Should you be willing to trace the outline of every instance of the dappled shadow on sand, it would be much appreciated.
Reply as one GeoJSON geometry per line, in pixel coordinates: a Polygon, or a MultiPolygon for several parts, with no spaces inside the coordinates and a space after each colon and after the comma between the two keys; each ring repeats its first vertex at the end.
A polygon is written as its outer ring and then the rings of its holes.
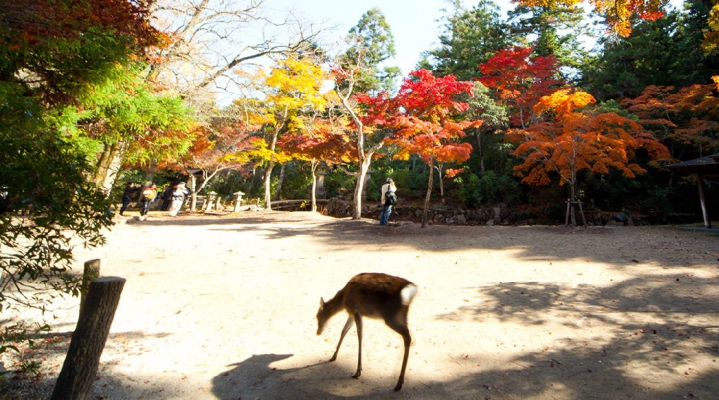
{"type": "Polygon", "coordinates": [[[281,368],[274,362],[291,359],[292,355],[265,354],[252,356],[213,378],[212,391],[219,399],[250,398],[293,399],[298,398],[327,399],[345,398],[480,399],[664,399],[715,399],[719,389],[716,375],[719,370],[719,317],[713,305],[718,294],[715,280],[673,274],[662,277],[638,278],[603,287],[577,286],[528,282],[510,282],[474,288],[476,296],[468,304],[434,317],[438,324],[447,321],[480,321],[484,327],[514,326],[527,332],[516,340],[525,345],[543,334],[551,344],[527,348],[518,353],[509,343],[502,343],[501,335],[490,338],[506,349],[495,352],[472,352],[460,361],[467,368],[445,380],[415,377],[410,371],[401,393],[393,393],[394,369],[375,379],[364,377],[356,381],[350,377],[352,362],[343,364],[323,362],[296,368],[281,368]],[[691,285],[692,291],[684,291],[682,284],[691,285]]]}
{"type": "MultiPolygon", "coordinates": [[[[589,347],[582,343],[573,343],[567,338],[568,344],[557,348],[525,353],[509,360],[502,365],[489,368],[476,368],[473,363],[467,367],[466,374],[459,374],[448,381],[415,381],[409,375],[401,392],[392,391],[392,379],[387,376],[377,381],[350,378],[348,371],[340,370],[336,364],[325,362],[304,367],[283,369],[272,367],[273,362],[292,357],[288,355],[267,354],[257,355],[231,366],[230,370],[218,374],[212,381],[212,392],[218,399],[296,399],[300,398],[323,399],[356,398],[379,399],[391,398],[434,399],[448,398],[455,399],[613,399],[630,397],[634,399],[667,399],[682,398],[713,399],[719,389],[719,382],[715,379],[716,369],[698,372],[690,368],[674,372],[672,364],[680,364],[687,356],[678,351],[641,352],[642,348],[659,346],[654,344],[646,345],[647,340],[635,339],[624,344],[619,340],[611,341],[600,348],[589,347]],[[657,381],[634,371],[635,364],[640,371],[643,365],[664,368],[671,381],[657,381]]],[[[670,346],[670,339],[662,334],[660,346],[670,346]]],[[[477,360],[481,362],[490,355],[477,354],[477,360]]],[[[713,336],[703,338],[709,340],[717,338],[713,336]]]]}
{"type": "Polygon", "coordinates": [[[435,317],[439,321],[479,320],[490,326],[515,326],[526,331],[528,341],[539,338],[552,338],[538,351],[524,352],[502,367],[460,379],[457,393],[462,397],[493,391],[501,396],[508,395],[513,398],[544,398],[539,394],[544,393],[550,398],[553,391],[572,392],[571,399],[612,398],[621,393],[633,393],[631,398],[652,399],[689,398],[712,399],[719,393],[719,380],[715,379],[719,366],[719,316],[714,305],[719,294],[715,279],[702,279],[679,273],[658,277],[641,277],[602,287],[584,285],[576,286],[530,282],[507,282],[475,288],[475,299],[469,304],[435,317]],[[473,378],[480,387],[468,390],[473,378]]]}

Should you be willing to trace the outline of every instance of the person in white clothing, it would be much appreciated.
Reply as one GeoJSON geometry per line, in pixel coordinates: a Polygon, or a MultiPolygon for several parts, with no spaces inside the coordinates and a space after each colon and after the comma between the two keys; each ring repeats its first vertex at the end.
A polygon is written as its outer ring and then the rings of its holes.
{"type": "MultiPolygon", "coordinates": [[[[392,192],[393,194],[396,192],[397,188],[395,184],[391,178],[387,178],[386,183],[382,187],[382,194],[381,198],[382,206],[382,210],[380,216],[380,225],[387,225],[394,204],[390,201],[388,201],[388,192],[392,192]]],[[[396,199],[396,197],[392,196],[393,197],[396,199]]]]}
{"type": "Polygon", "coordinates": [[[169,210],[169,215],[173,217],[177,215],[184,202],[187,195],[192,192],[186,187],[186,183],[182,182],[176,185],[178,186],[171,193],[172,198],[171,203],[169,210]]]}

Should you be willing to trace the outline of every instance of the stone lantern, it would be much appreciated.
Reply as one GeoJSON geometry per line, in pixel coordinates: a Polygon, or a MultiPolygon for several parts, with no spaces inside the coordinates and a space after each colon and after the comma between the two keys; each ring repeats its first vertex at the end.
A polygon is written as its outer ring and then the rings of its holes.
{"type": "Polygon", "coordinates": [[[211,212],[213,208],[215,199],[216,199],[217,195],[217,193],[213,191],[212,191],[208,193],[208,197],[205,204],[205,212],[211,212]]]}
{"type": "Polygon", "coordinates": [[[241,191],[239,191],[232,194],[235,196],[234,202],[235,200],[233,212],[238,212],[241,206],[242,198],[245,193],[241,191]]]}

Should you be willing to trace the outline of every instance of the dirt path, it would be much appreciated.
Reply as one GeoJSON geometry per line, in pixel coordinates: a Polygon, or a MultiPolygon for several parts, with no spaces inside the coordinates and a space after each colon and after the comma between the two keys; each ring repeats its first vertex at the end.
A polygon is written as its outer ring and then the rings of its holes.
{"type": "MultiPolygon", "coordinates": [[[[715,399],[719,390],[719,308],[719,238],[713,234],[658,227],[568,229],[557,227],[463,227],[433,226],[422,230],[416,223],[384,228],[373,221],[338,220],[309,213],[256,212],[233,218],[183,216],[175,219],[153,216],[146,221],[119,225],[109,234],[107,247],[78,254],[77,260],[102,259],[102,275],[125,277],[127,281],[102,360],[92,399],[330,399],[334,398],[491,399],[715,399]],[[356,368],[357,346],[355,331],[349,332],[336,363],[326,363],[336,345],[345,317],[337,315],[318,338],[315,317],[319,297],[330,298],[354,275],[361,272],[383,272],[408,278],[420,288],[409,315],[413,340],[404,388],[398,394],[392,391],[401,366],[402,338],[378,321],[365,322],[363,373],[358,381],[350,377],[356,368]]],[[[50,390],[60,368],[69,337],[59,334],[31,353],[46,357],[44,384],[50,390]]],[[[75,298],[55,309],[54,332],[72,331],[78,312],[75,298]]],[[[23,398],[6,393],[3,398],[23,398]]]]}

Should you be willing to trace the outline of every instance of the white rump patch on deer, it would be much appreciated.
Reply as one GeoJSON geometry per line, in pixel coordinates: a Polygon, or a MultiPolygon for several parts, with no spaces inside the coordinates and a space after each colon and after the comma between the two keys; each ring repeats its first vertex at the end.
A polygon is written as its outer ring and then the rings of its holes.
{"type": "Polygon", "coordinates": [[[408,307],[417,293],[417,288],[414,284],[410,284],[403,288],[400,293],[402,304],[403,305],[408,307]]]}

